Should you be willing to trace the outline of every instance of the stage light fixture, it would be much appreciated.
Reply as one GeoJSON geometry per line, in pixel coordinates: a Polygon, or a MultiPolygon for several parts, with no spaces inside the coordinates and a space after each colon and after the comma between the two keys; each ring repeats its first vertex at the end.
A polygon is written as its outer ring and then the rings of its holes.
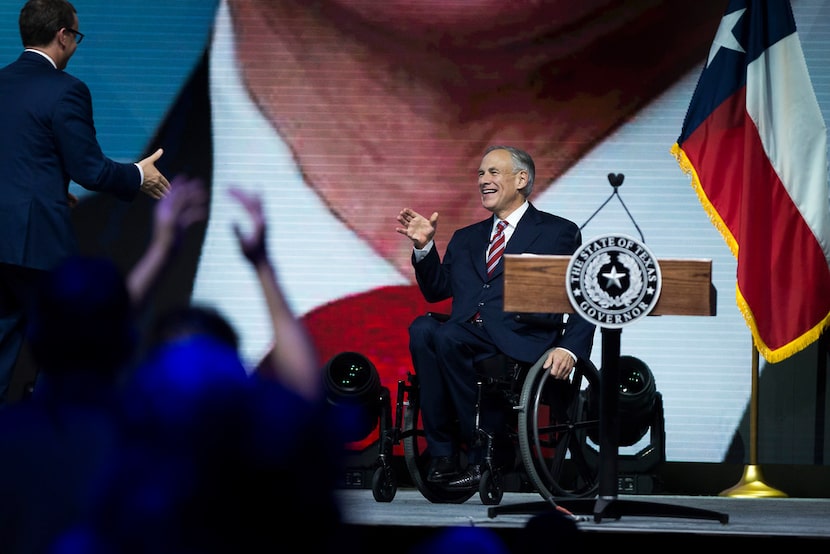
{"type": "Polygon", "coordinates": [[[327,363],[324,369],[324,383],[328,402],[337,412],[337,419],[341,426],[344,442],[354,442],[363,439],[377,426],[380,415],[381,403],[381,384],[380,377],[375,367],[367,357],[357,352],[341,352],[332,357],[327,363]]]}
{"type": "Polygon", "coordinates": [[[620,389],[619,410],[621,423],[620,428],[619,445],[624,446],[633,445],[645,435],[652,423],[657,392],[654,377],[649,367],[640,359],[630,356],[620,356],[620,375],[619,385],[620,389]]]}
{"type": "MultiPolygon", "coordinates": [[[[647,364],[634,356],[620,356],[618,364],[619,378],[619,401],[618,405],[619,421],[619,446],[630,446],[636,444],[648,431],[654,420],[655,404],[658,396],[654,376],[647,364]]],[[[598,418],[599,402],[591,405],[589,409],[592,416],[598,418]]],[[[588,434],[591,440],[598,444],[598,430],[588,434]]]]}

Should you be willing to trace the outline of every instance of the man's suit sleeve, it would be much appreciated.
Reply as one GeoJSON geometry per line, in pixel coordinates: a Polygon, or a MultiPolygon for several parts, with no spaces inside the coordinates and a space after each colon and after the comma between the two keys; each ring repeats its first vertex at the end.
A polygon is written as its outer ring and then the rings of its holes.
{"type": "Polygon", "coordinates": [[[105,156],[97,140],[93,118],[91,94],[85,83],[76,79],[66,90],[55,107],[55,114],[53,121],[55,138],[59,154],[71,179],[88,190],[108,193],[127,201],[134,199],[140,188],[141,182],[140,172],[134,163],[119,163],[105,156]]]}
{"type": "MultiPolygon", "coordinates": [[[[590,357],[593,344],[593,340],[596,326],[582,317],[577,313],[570,313],[568,316],[565,329],[557,345],[567,349],[580,359],[586,359],[590,357]]],[[[574,231],[570,253],[572,254],[578,250],[582,243],[581,230],[573,223],[569,223],[573,225],[574,231]]]]}
{"type": "MultiPolygon", "coordinates": [[[[415,272],[415,277],[422,294],[427,302],[438,302],[446,299],[452,296],[452,289],[449,278],[443,266],[436,248],[434,246],[421,261],[416,262],[414,252],[412,256],[412,261],[415,272]]],[[[446,254],[445,259],[450,255],[446,254]]]]}

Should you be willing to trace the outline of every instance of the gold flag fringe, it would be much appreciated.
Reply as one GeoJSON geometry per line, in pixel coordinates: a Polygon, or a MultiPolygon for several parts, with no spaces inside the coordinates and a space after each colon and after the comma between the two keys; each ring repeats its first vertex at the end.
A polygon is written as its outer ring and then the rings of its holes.
{"type": "MultiPolygon", "coordinates": [[[[823,332],[830,328],[830,312],[818,324],[792,341],[783,346],[776,349],[769,348],[760,337],[754,315],[740,290],[740,286],[736,283],[736,303],[746,322],[751,332],[754,344],[760,354],[770,363],[778,363],[804,349],[819,339],[823,332]]],[[[700,202],[713,225],[719,231],[733,255],[737,260],[739,248],[738,243],[708,198],[701,184],[697,173],[694,167],[679,144],[675,143],[671,149],[671,153],[684,173],[690,176],[692,186],[700,202]]]]}

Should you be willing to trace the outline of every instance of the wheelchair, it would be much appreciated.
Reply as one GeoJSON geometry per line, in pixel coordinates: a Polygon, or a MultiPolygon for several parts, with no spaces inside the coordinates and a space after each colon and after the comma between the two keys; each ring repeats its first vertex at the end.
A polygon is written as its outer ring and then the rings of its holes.
{"type": "MultiPolygon", "coordinates": [[[[423,433],[417,375],[412,373],[398,383],[394,419],[390,407],[383,411],[379,428],[379,454],[372,480],[373,497],[379,502],[392,502],[399,484],[391,462],[393,445],[403,444],[405,466],[413,484],[426,499],[434,503],[464,503],[478,493],[483,505],[497,505],[502,500],[506,475],[516,476],[520,482],[527,482],[545,498],[587,498],[597,495],[599,466],[599,371],[590,360],[579,360],[569,380],[555,380],[543,366],[545,354],[533,365],[520,363],[502,354],[477,363],[478,399],[476,410],[476,441],[485,448],[484,468],[478,490],[452,489],[426,480],[430,458],[423,433]],[[507,410],[507,428],[495,436],[480,428],[480,409],[486,403],[507,410]],[[498,452],[505,444],[513,451],[512,464],[500,463],[498,452]]],[[[640,414],[621,437],[623,445],[633,445],[651,428],[650,444],[635,454],[622,457],[620,467],[637,470],[651,467],[665,459],[662,401],[647,366],[626,364],[633,370],[622,380],[634,403],[640,414]]],[[[630,419],[633,414],[621,383],[620,416],[630,419]]]]}

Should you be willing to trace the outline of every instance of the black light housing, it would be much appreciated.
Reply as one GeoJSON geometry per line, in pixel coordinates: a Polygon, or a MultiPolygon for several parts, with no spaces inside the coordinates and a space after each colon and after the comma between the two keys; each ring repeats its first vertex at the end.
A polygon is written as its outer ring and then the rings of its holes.
{"type": "MultiPolygon", "coordinates": [[[[649,430],[654,420],[657,399],[658,395],[653,374],[648,366],[641,360],[632,356],[620,356],[618,364],[619,378],[619,401],[618,405],[619,423],[618,446],[631,446],[637,443],[649,430]]],[[[589,407],[593,417],[598,419],[599,401],[589,407]]],[[[592,441],[599,444],[598,430],[588,433],[592,441]]]]}
{"type": "Polygon", "coordinates": [[[645,435],[652,423],[657,391],[654,377],[649,367],[638,358],[630,356],[621,356],[619,368],[620,374],[619,389],[620,394],[619,401],[620,427],[619,446],[630,446],[636,443],[645,435]]]}
{"type": "Polygon", "coordinates": [[[346,443],[362,440],[377,426],[380,415],[381,403],[381,384],[379,375],[375,367],[367,357],[356,352],[341,352],[332,357],[327,363],[324,369],[324,383],[328,403],[337,411],[337,421],[341,423],[342,438],[346,443]]]}

